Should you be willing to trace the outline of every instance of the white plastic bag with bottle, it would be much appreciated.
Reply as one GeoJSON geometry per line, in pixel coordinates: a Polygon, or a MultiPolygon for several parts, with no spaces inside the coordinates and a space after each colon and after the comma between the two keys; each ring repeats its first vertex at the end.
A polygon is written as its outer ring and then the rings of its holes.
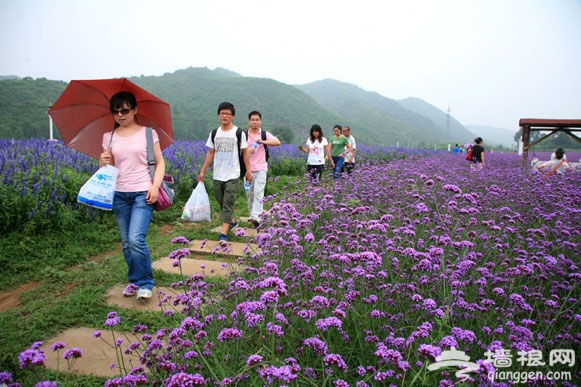
{"type": "Polygon", "coordinates": [[[193,191],[184,208],[180,219],[192,222],[211,222],[211,213],[209,197],[206,190],[203,182],[199,182],[193,191]]]}

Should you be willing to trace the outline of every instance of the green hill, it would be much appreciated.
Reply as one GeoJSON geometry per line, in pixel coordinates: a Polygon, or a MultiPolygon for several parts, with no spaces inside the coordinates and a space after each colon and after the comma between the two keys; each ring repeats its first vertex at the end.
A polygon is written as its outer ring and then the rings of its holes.
{"type": "MultiPolygon", "coordinates": [[[[128,77],[130,80],[168,102],[172,108],[172,118],[175,138],[182,140],[201,140],[206,138],[210,130],[217,126],[216,108],[221,101],[230,101],[236,106],[237,112],[234,122],[239,126],[247,126],[247,114],[252,110],[259,110],[263,115],[263,127],[276,133],[287,132],[286,141],[295,143],[305,139],[312,124],[320,124],[326,136],[330,136],[333,124],[350,125],[360,144],[395,145],[398,141],[402,145],[421,146],[446,140],[446,130],[432,119],[402,103],[352,85],[333,80],[324,80],[305,85],[289,85],[271,79],[244,77],[226,69],[188,68],[159,76],[128,77]]],[[[66,86],[65,82],[43,79],[0,77],[0,138],[11,138],[48,137],[48,119],[46,112],[51,104],[58,98],[66,86]]],[[[418,100],[445,116],[444,112],[422,101],[418,100]]],[[[453,120],[458,131],[467,130],[453,120]]],[[[55,138],[59,137],[55,127],[55,138]]]]}

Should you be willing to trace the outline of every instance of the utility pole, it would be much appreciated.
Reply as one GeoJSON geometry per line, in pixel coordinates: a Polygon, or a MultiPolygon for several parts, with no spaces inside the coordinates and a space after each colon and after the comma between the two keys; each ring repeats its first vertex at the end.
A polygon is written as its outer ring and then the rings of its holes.
{"type": "MultiPolygon", "coordinates": [[[[54,140],[53,135],[53,124],[52,117],[48,114],[48,110],[47,113],[47,114],[49,118],[49,140],[52,141],[54,140]]],[[[52,104],[49,108],[49,111],[52,106],[52,104]]]]}
{"type": "Polygon", "coordinates": [[[451,139],[450,134],[450,113],[451,109],[449,105],[448,104],[447,115],[446,127],[447,131],[447,139],[448,143],[451,139]]]}

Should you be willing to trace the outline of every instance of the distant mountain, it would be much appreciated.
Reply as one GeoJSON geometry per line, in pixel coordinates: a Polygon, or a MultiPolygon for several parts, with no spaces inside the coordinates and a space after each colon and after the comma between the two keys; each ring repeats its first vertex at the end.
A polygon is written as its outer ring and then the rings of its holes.
{"type": "Polygon", "coordinates": [[[516,147],[516,143],[514,138],[516,131],[512,131],[504,128],[497,128],[488,126],[476,125],[465,125],[475,136],[479,136],[483,138],[483,140],[491,145],[502,145],[506,147],[512,148],[516,147]]]}
{"type": "Polygon", "coordinates": [[[385,97],[375,92],[366,91],[354,85],[329,79],[303,85],[296,86],[301,90],[311,96],[314,100],[334,113],[347,119],[342,124],[349,124],[353,125],[352,132],[354,136],[364,138],[370,143],[375,143],[379,142],[394,145],[399,142],[403,145],[413,139],[413,143],[421,146],[425,144],[437,142],[442,139],[443,132],[428,119],[407,109],[394,100],[385,97]]]}
{"type": "MultiPolygon", "coordinates": [[[[350,125],[360,144],[392,146],[398,143],[402,146],[425,147],[433,144],[450,142],[449,137],[459,142],[471,140],[474,136],[456,120],[427,102],[414,98],[397,101],[373,92],[366,91],[354,85],[330,79],[319,81],[304,85],[288,85],[271,79],[246,77],[226,69],[189,68],[158,76],[129,77],[130,80],[168,102],[172,109],[172,119],[175,138],[182,140],[205,140],[210,130],[220,124],[215,114],[219,102],[230,101],[236,106],[235,124],[246,128],[248,123],[247,113],[257,109],[263,113],[263,127],[276,133],[291,133],[288,142],[300,142],[307,137],[310,127],[315,123],[321,125],[327,137],[331,136],[331,129],[334,124],[350,125]]],[[[46,112],[66,87],[66,83],[43,79],[0,77],[0,138],[46,137],[48,132],[46,112]]]]}
{"type": "Polygon", "coordinates": [[[462,144],[473,141],[474,135],[468,129],[446,112],[445,112],[426,102],[418,98],[408,98],[397,101],[404,107],[420,115],[429,119],[439,130],[440,136],[445,139],[449,143],[456,144],[454,143],[462,144]]]}

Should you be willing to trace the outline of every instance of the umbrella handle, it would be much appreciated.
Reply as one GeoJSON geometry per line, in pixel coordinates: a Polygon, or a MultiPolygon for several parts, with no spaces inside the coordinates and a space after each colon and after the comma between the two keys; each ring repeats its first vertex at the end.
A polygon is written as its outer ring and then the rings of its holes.
{"type": "Polygon", "coordinates": [[[113,139],[114,132],[116,128],[113,128],[112,132],[111,133],[110,139],[108,147],[108,151],[112,150],[111,149],[112,137],[113,139]]]}

